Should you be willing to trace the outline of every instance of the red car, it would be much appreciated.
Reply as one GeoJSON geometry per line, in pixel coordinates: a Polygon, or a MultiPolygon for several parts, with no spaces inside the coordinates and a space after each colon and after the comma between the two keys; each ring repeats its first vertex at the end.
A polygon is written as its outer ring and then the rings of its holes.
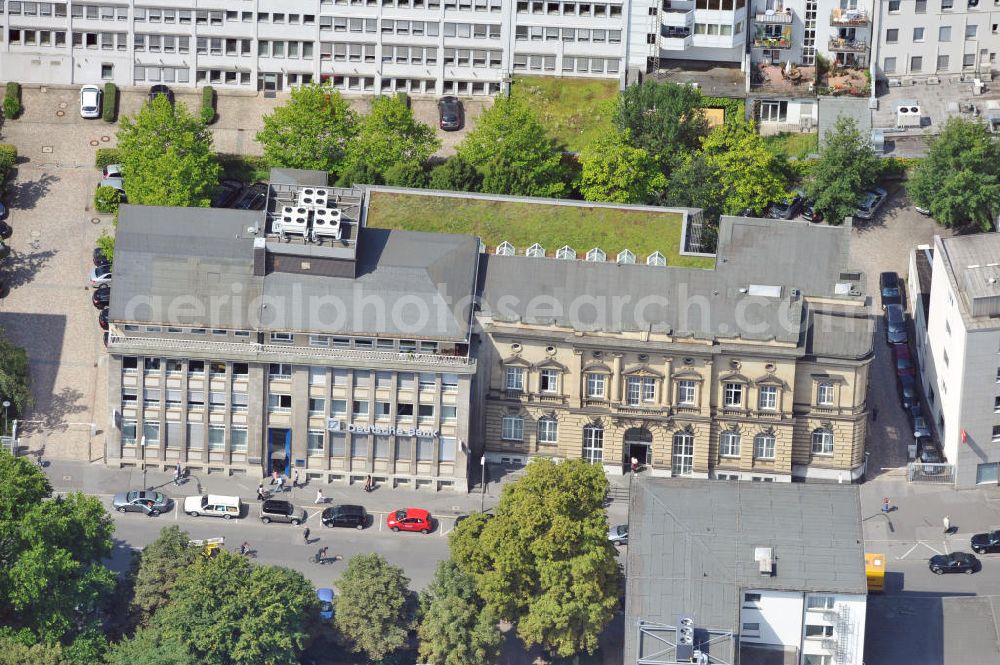
{"type": "Polygon", "coordinates": [[[424,509],[414,508],[408,508],[395,511],[388,514],[387,519],[387,525],[392,531],[397,532],[401,530],[406,531],[418,531],[421,533],[426,534],[430,532],[432,528],[432,523],[430,513],[424,509]]]}
{"type": "Polygon", "coordinates": [[[908,345],[904,344],[893,344],[893,354],[897,377],[907,375],[911,376],[915,375],[915,368],[908,345]]]}

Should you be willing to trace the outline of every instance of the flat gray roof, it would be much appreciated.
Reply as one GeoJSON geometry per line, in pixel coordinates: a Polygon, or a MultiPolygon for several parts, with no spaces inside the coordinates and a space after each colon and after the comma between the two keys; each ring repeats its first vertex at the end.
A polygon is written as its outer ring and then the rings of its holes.
{"type": "MultiPolygon", "coordinates": [[[[691,616],[698,628],[738,632],[740,594],[742,589],[867,594],[859,493],[855,485],[786,483],[763,483],[708,480],[642,478],[633,483],[630,504],[626,586],[625,663],[636,661],[638,645],[636,631],[639,620],[674,625],[680,616],[691,616]],[[772,547],[775,575],[761,575],[753,551],[758,547],[772,547]]],[[[711,656],[733,662],[734,641],[714,644],[711,656]]]]}
{"type": "Polygon", "coordinates": [[[942,249],[942,259],[950,281],[958,296],[959,307],[968,328],[994,328],[999,326],[997,317],[1000,313],[1000,233],[989,232],[945,238],[936,237],[942,249]]]}

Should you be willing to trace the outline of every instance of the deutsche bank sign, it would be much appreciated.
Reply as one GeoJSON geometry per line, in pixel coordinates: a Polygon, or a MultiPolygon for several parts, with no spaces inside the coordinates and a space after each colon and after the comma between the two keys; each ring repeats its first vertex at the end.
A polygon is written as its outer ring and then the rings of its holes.
{"type": "Polygon", "coordinates": [[[388,427],[376,425],[356,425],[348,422],[345,428],[338,419],[330,418],[327,424],[327,429],[332,432],[339,432],[344,431],[352,433],[366,434],[408,436],[427,437],[438,437],[440,433],[436,430],[428,430],[409,427],[388,427]]]}

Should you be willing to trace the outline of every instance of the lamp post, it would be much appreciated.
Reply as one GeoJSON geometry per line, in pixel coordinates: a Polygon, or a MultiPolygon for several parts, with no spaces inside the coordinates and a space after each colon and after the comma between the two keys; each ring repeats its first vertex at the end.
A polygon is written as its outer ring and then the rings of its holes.
{"type": "Polygon", "coordinates": [[[7,435],[8,410],[11,403],[7,400],[3,400],[2,404],[4,408],[4,435],[7,435]]]}
{"type": "Polygon", "coordinates": [[[480,460],[481,464],[481,512],[484,512],[485,498],[485,466],[486,460],[485,455],[482,455],[480,460]]]}

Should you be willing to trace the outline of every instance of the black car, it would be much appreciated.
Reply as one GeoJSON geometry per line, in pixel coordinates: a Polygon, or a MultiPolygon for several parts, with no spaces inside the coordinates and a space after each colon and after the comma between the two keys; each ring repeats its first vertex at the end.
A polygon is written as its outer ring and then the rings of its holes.
{"type": "Polygon", "coordinates": [[[220,181],[219,186],[211,200],[211,207],[216,208],[229,208],[239,199],[244,192],[246,188],[242,182],[232,179],[224,179],[220,181]]]}
{"type": "Polygon", "coordinates": [[[9,213],[9,209],[4,202],[0,201],[0,219],[6,219],[9,213]]]}
{"type": "Polygon", "coordinates": [[[294,525],[300,525],[305,518],[304,511],[297,509],[291,502],[277,499],[267,499],[261,505],[261,521],[266,524],[272,522],[285,522],[294,525]]]}
{"type": "Polygon", "coordinates": [[[109,313],[109,308],[105,306],[101,311],[99,315],[99,325],[102,330],[108,330],[109,325],[109,321],[108,317],[109,313]]]}
{"type": "Polygon", "coordinates": [[[322,524],[327,527],[346,527],[350,528],[363,529],[367,526],[368,520],[368,515],[364,507],[357,505],[336,505],[326,508],[323,512],[321,518],[322,524]]]}
{"type": "Polygon", "coordinates": [[[110,303],[110,299],[111,289],[110,285],[103,285],[94,290],[92,298],[92,303],[96,308],[101,309],[108,307],[110,303]]]}
{"type": "Polygon", "coordinates": [[[463,125],[464,113],[461,102],[455,96],[445,96],[438,101],[439,119],[439,126],[442,130],[449,131],[455,131],[461,129],[463,125]]]}
{"type": "Polygon", "coordinates": [[[919,398],[917,394],[915,379],[912,375],[898,376],[898,386],[900,399],[904,409],[911,412],[915,405],[919,407],[919,398]]]}
{"type": "Polygon", "coordinates": [[[880,274],[880,289],[882,308],[885,309],[889,305],[893,304],[902,306],[902,301],[900,285],[898,275],[894,272],[884,272],[880,274]]]}
{"type": "Polygon", "coordinates": [[[952,552],[954,553],[938,555],[931,557],[929,561],[929,568],[934,574],[955,573],[964,573],[971,574],[980,568],[980,561],[973,555],[963,552],[952,552]]]}
{"type": "Polygon", "coordinates": [[[1000,552],[1000,530],[994,530],[992,531],[973,535],[970,540],[971,549],[978,554],[993,553],[1000,552]]]}
{"type": "Polygon", "coordinates": [[[908,336],[905,315],[900,304],[890,304],[885,308],[886,328],[886,339],[888,344],[904,344],[908,343],[908,336]]]}
{"type": "Polygon", "coordinates": [[[267,206],[268,186],[266,183],[258,182],[250,186],[237,201],[233,208],[243,210],[252,210],[257,211],[262,210],[267,206]]]}
{"type": "Polygon", "coordinates": [[[787,220],[792,219],[797,215],[803,206],[804,198],[800,193],[794,193],[792,198],[788,199],[772,204],[768,211],[767,216],[772,219],[783,219],[787,220]]]}
{"type": "Polygon", "coordinates": [[[822,221],[823,217],[822,213],[816,210],[814,202],[809,201],[805,201],[802,207],[801,216],[806,220],[814,223],[818,223],[822,221]]]}
{"type": "Polygon", "coordinates": [[[11,226],[5,222],[0,222],[0,239],[4,240],[9,239],[12,234],[13,230],[11,226]]]}
{"type": "Polygon", "coordinates": [[[155,98],[161,95],[166,97],[172,107],[174,104],[174,94],[168,86],[162,84],[158,84],[151,87],[148,97],[149,102],[152,103],[155,98]]]}

